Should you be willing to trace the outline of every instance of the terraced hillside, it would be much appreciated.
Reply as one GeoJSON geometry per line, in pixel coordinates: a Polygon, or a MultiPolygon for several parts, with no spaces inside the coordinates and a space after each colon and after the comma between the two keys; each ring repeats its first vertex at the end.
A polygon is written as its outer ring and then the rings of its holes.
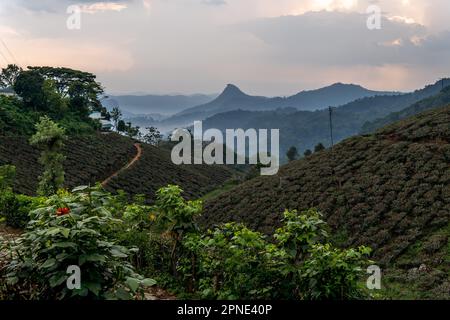
{"type": "Polygon", "coordinates": [[[450,106],[426,112],[384,128],[374,134],[350,138],[337,145],[334,149],[317,153],[305,159],[293,162],[281,168],[278,175],[269,177],[259,177],[213,199],[206,204],[206,211],[201,220],[204,225],[210,226],[217,223],[232,221],[240,221],[255,229],[269,233],[280,224],[281,214],[286,208],[303,210],[314,206],[321,210],[332,228],[335,240],[343,246],[365,244],[374,248],[374,259],[385,268],[390,289],[397,297],[450,298],[450,106]]]}
{"type": "Polygon", "coordinates": [[[207,193],[216,187],[222,184],[231,177],[236,172],[223,166],[191,165],[187,165],[177,166],[172,163],[170,156],[170,152],[164,149],[159,149],[149,145],[142,145],[143,152],[140,160],[133,165],[130,169],[115,177],[108,183],[107,189],[112,191],[119,189],[126,190],[133,194],[145,194],[151,198],[160,187],[170,184],[175,184],[182,187],[187,198],[197,198],[207,193]]]}
{"type": "MultiPolygon", "coordinates": [[[[193,197],[199,197],[221,184],[231,176],[233,172],[223,167],[176,166],[171,163],[169,151],[145,145],[141,159],[122,174],[112,179],[106,188],[111,191],[121,189],[132,195],[142,193],[152,197],[158,188],[169,184],[177,183],[185,189],[187,194],[193,197]]],[[[67,141],[64,153],[66,157],[65,166],[65,186],[69,188],[90,183],[101,182],[127,165],[136,154],[133,140],[116,134],[95,134],[76,138],[72,137],[67,141]]],[[[38,177],[43,170],[38,162],[39,151],[29,145],[26,138],[16,137],[0,137],[0,165],[11,164],[16,166],[17,175],[15,187],[16,192],[30,195],[34,194],[37,187],[38,177]]]]}

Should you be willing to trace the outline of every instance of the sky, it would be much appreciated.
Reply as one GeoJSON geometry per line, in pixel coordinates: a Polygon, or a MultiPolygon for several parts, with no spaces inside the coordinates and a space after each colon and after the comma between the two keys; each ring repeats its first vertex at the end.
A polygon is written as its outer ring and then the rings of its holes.
{"type": "Polygon", "coordinates": [[[229,83],[233,83],[249,94],[272,96],[283,96],[340,82],[360,84],[371,89],[405,91],[417,89],[444,77],[450,77],[450,1],[446,0],[114,0],[107,1],[90,0],[1,0],[0,5],[0,66],[15,62],[21,66],[36,65],[63,66],[96,73],[108,93],[153,93],[157,94],[178,93],[218,93],[229,83]],[[380,8],[380,29],[369,30],[366,22],[374,16],[373,8],[380,8]],[[80,22],[79,28],[68,28],[75,22],[80,22]]]}

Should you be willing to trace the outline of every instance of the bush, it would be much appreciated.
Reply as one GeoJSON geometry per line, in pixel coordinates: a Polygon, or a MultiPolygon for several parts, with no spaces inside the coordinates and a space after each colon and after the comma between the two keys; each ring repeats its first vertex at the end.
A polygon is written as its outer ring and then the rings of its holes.
{"type": "Polygon", "coordinates": [[[370,262],[366,257],[370,254],[370,249],[365,247],[345,250],[336,248],[324,241],[328,238],[327,226],[317,210],[312,209],[299,214],[295,211],[285,211],[283,227],[277,230],[274,236],[275,243],[269,242],[262,234],[252,231],[240,224],[229,223],[203,234],[193,230],[184,236],[182,242],[183,248],[177,260],[177,270],[182,274],[190,292],[197,290],[201,297],[211,299],[348,299],[363,297],[363,292],[358,286],[364,265],[370,262]]]}
{"type": "Polygon", "coordinates": [[[35,198],[23,195],[17,195],[13,193],[11,189],[5,189],[0,195],[0,217],[2,217],[7,225],[14,228],[19,228],[21,229],[25,228],[27,224],[30,220],[29,213],[40,205],[42,204],[43,198],[35,198]]]}
{"type": "Polygon", "coordinates": [[[45,206],[36,210],[31,213],[32,221],[28,224],[28,229],[17,241],[12,247],[12,260],[7,267],[6,282],[10,291],[10,297],[32,299],[65,299],[76,298],[113,299],[130,299],[136,297],[143,285],[155,285],[154,281],[150,279],[145,279],[136,273],[129,261],[129,256],[134,249],[115,244],[115,225],[120,225],[121,221],[112,217],[109,208],[111,197],[97,189],[91,190],[86,187],[75,189],[73,194],[63,193],[51,197],[46,201],[45,206]],[[65,283],[68,278],[67,268],[74,265],[81,268],[81,288],[69,290],[65,283]]]}
{"type": "Polygon", "coordinates": [[[184,245],[196,253],[199,264],[197,274],[192,274],[199,277],[199,286],[200,294],[203,298],[212,299],[270,299],[274,293],[278,275],[276,271],[279,265],[277,253],[273,246],[267,242],[262,234],[250,230],[241,224],[230,223],[211,231],[201,237],[190,236],[184,245]]]}

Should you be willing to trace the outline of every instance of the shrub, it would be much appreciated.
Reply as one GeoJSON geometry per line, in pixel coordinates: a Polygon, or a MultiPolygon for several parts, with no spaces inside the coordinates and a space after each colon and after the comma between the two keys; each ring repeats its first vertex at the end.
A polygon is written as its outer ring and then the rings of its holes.
{"type": "Polygon", "coordinates": [[[362,298],[363,294],[361,289],[358,285],[363,270],[362,268],[365,257],[370,253],[370,249],[366,247],[344,250],[334,248],[329,244],[314,244],[309,251],[309,258],[305,260],[304,265],[302,266],[300,275],[301,281],[301,295],[303,299],[312,300],[332,300],[355,299],[362,298]]]}
{"type": "Polygon", "coordinates": [[[25,228],[30,219],[29,212],[37,208],[42,204],[43,198],[36,198],[23,195],[17,195],[13,193],[11,189],[5,189],[0,195],[0,217],[2,217],[7,225],[14,228],[25,228]]]}
{"type": "Polygon", "coordinates": [[[183,254],[181,244],[185,236],[191,233],[197,233],[199,230],[197,223],[193,220],[201,213],[202,207],[202,201],[185,201],[181,195],[183,190],[178,186],[170,185],[168,187],[162,188],[157,191],[157,199],[153,208],[157,214],[157,225],[158,229],[163,231],[165,237],[170,239],[172,243],[171,254],[171,266],[173,275],[177,277],[177,266],[178,260],[183,254]]]}
{"type": "Polygon", "coordinates": [[[199,263],[198,270],[200,295],[204,298],[225,299],[265,299],[270,298],[275,290],[278,263],[275,257],[277,253],[260,233],[252,231],[240,224],[229,223],[208,232],[203,238],[190,236],[184,244],[197,253],[199,263]]]}
{"type": "Polygon", "coordinates": [[[64,155],[61,152],[64,145],[64,141],[68,138],[65,135],[65,130],[59,126],[46,116],[39,119],[41,120],[36,126],[37,133],[31,137],[30,144],[38,147],[42,150],[39,162],[45,167],[45,171],[40,178],[38,192],[40,195],[47,196],[55,194],[58,189],[62,188],[64,181],[64,172],[63,163],[65,159],[64,155]]]}
{"type": "Polygon", "coordinates": [[[192,233],[184,237],[183,244],[189,254],[179,259],[179,269],[187,279],[191,277],[197,283],[200,294],[203,298],[228,299],[349,299],[361,297],[363,294],[358,285],[364,265],[369,262],[366,257],[370,254],[370,249],[363,247],[345,250],[334,248],[331,244],[324,242],[327,238],[326,224],[317,210],[313,209],[300,213],[294,211],[285,211],[283,225],[274,235],[274,243],[269,242],[262,234],[250,230],[243,225],[232,223],[226,224],[204,234],[192,233]]]}
{"type": "Polygon", "coordinates": [[[114,238],[116,225],[122,222],[117,219],[113,218],[109,208],[111,197],[97,189],[92,190],[86,187],[75,189],[73,194],[63,193],[48,198],[44,207],[37,209],[31,213],[32,219],[29,224],[27,230],[12,247],[12,260],[7,267],[6,283],[13,297],[18,298],[60,299],[81,298],[110,299],[131,299],[139,292],[143,285],[154,285],[154,281],[150,279],[145,279],[136,273],[129,261],[129,256],[134,249],[127,248],[116,243],[114,238]],[[67,268],[74,265],[79,266],[81,270],[81,288],[69,290],[65,283],[68,278],[67,268]]]}

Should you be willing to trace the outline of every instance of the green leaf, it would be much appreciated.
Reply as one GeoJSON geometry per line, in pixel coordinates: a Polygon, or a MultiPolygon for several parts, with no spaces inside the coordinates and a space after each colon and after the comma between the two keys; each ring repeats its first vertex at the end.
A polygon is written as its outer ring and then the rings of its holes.
{"type": "Polygon", "coordinates": [[[119,288],[115,293],[116,297],[121,300],[130,300],[131,296],[131,294],[124,289],[123,288],[119,288]]]}
{"type": "Polygon", "coordinates": [[[110,250],[111,254],[115,257],[123,258],[127,258],[127,255],[124,253],[115,248],[114,248],[110,250]]]}
{"type": "Polygon", "coordinates": [[[70,229],[66,228],[62,228],[60,232],[61,232],[62,235],[66,238],[68,238],[70,233],[70,229]]]}
{"type": "Polygon", "coordinates": [[[56,264],[56,260],[54,258],[50,258],[46,260],[40,267],[41,268],[47,269],[52,267],[56,264]]]}
{"type": "Polygon", "coordinates": [[[80,186],[75,188],[71,191],[74,193],[78,192],[83,191],[89,188],[88,186],[80,186]]]}
{"type": "Polygon", "coordinates": [[[142,285],[150,287],[156,285],[157,283],[157,281],[153,279],[147,278],[141,281],[142,285]]]}
{"type": "Polygon", "coordinates": [[[90,290],[93,293],[97,296],[99,296],[101,289],[101,285],[98,283],[89,282],[84,284],[84,286],[90,290]]]}
{"type": "Polygon", "coordinates": [[[127,277],[126,283],[130,288],[133,292],[136,292],[140,285],[140,281],[138,279],[130,277],[127,277]]]}
{"type": "Polygon", "coordinates": [[[86,261],[95,262],[105,262],[105,260],[106,260],[104,255],[96,254],[89,254],[87,255],[81,255],[79,258],[79,264],[81,265],[85,263],[86,261]]]}
{"type": "Polygon", "coordinates": [[[60,285],[65,281],[67,280],[68,276],[65,274],[56,274],[49,279],[49,283],[52,288],[56,287],[60,285]]]}

